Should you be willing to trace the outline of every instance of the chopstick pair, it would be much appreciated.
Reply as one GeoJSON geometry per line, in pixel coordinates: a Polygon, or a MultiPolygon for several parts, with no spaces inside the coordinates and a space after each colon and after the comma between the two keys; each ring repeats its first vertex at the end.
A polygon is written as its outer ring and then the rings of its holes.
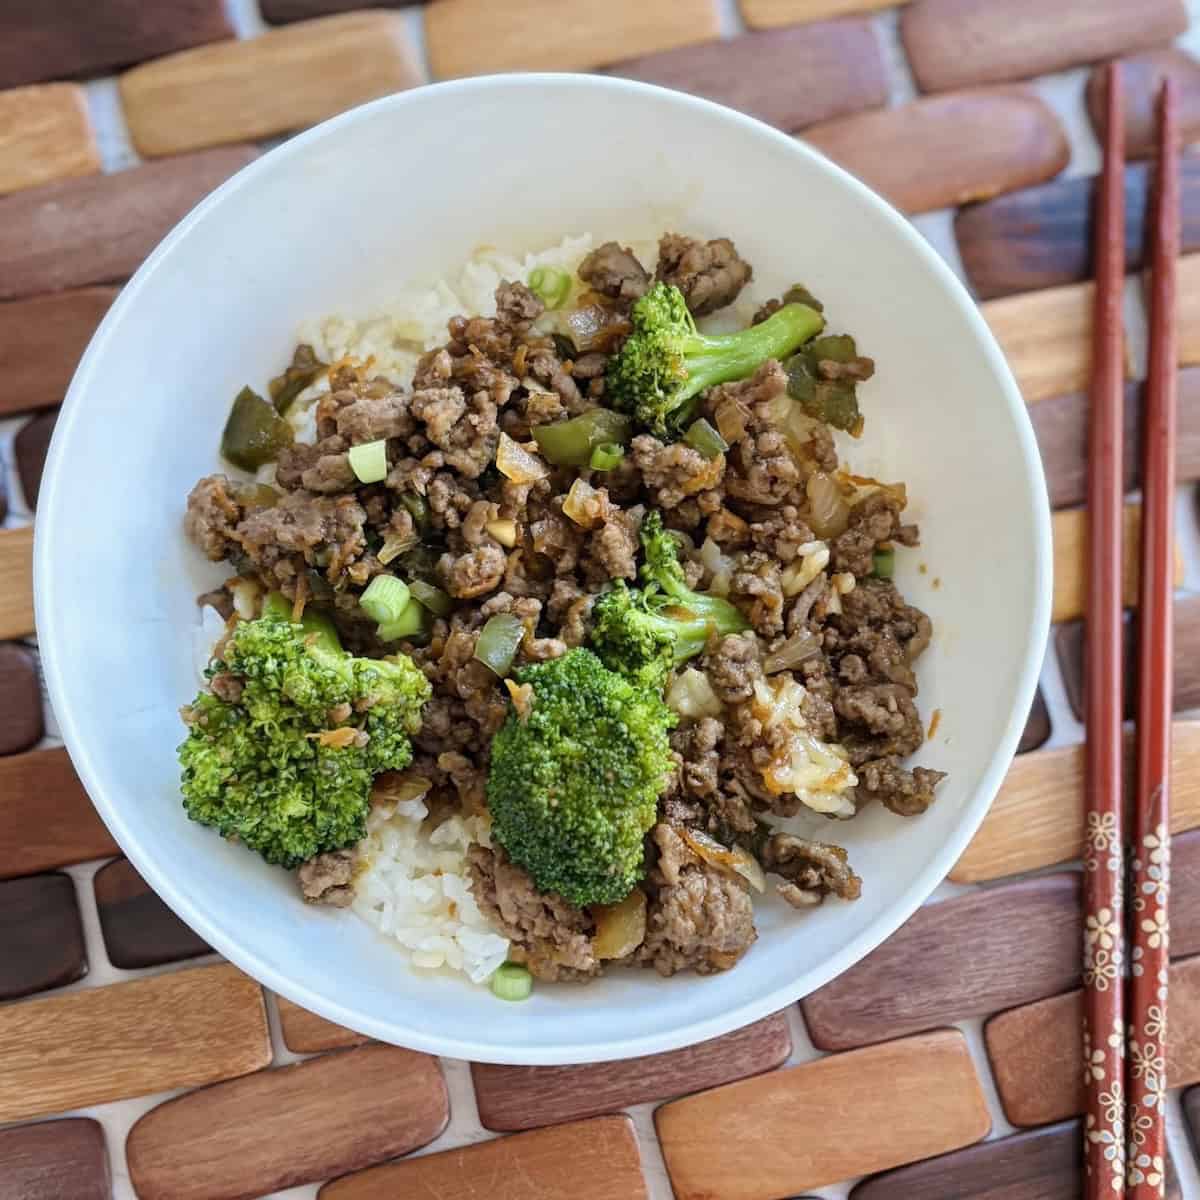
{"type": "Polygon", "coordinates": [[[1125,259],[1123,95],[1118,65],[1108,68],[1107,124],[1097,218],[1088,491],[1090,546],[1087,640],[1084,992],[1084,1045],[1086,1092],[1085,1193],[1089,1200],[1158,1200],[1165,1188],[1165,1044],[1168,987],[1169,797],[1173,679],[1173,512],[1176,405],[1176,273],[1180,236],[1176,97],[1169,79],[1159,97],[1158,155],[1152,211],[1152,277],[1149,356],[1143,426],[1142,515],[1137,674],[1136,787],[1133,808],[1128,912],[1133,952],[1126,962],[1125,813],[1122,791],[1122,674],[1123,338],[1121,314],[1125,259]],[[1125,1003],[1125,971],[1129,971],[1128,1010],[1125,1003]]]}

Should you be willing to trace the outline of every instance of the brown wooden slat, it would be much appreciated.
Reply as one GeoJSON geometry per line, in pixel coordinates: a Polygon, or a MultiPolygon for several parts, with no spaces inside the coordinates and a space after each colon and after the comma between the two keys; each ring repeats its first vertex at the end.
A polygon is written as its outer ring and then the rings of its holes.
{"type": "MultiPolygon", "coordinates": [[[[1081,1121],[1068,1121],[1050,1127],[1021,1132],[878,1175],[861,1182],[851,1193],[851,1200],[1083,1200],[1083,1141],[1081,1121]]],[[[1172,1164],[1168,1164],[1166,1195],[1170,1200],[1181,1200],[1178,1178],[1172,1164]]]]}
{"type": "Polygon", "coordinates": [[[394,1046],[375,1044],[342,1053],[324,1055],[295,1065],[257,1073],[188,1094],[152,1109],[133,1126],[125,1144],[130,1176],[140,1200],[240,1200],[366,1168],[427,1144],[441,1133],[449,1119],[448,1093],[436,1059],[394,1046]]]}
{"type": "Polygon", "coordinates": [[[88,115],[85,92],[75,84],[57,83],[0,91],[0,195],[59,179],[91,174],[101,170],[100,156],[88,115]]]}
{"type": "Polygon", "coordinates": [[[739,0],[739,6],[746,24],[753,28],[761,29],[820,20],[893,7],[904,0],[739,0]]]}
{"type": "Polygon", "coordinates": [[[791,1053],[791,1040],[784,1014],[780,1013],[723,1037],[667,1053],[613,1062],[557,1067],[530,1067],[472,1064],[472,1071],[481,1122],[486,1128],[501,1131],[519,1130],[616,1111],[640,1103],[683,1095],[754,1075],[781,1065],[791,1053]]]}
{"type": "Polygon", "coordinates": [[[939,1031],[825,1058],[666,1104],[656,1112],[656,1126],[677,1200],[776,1200],[805,1189],[888,1168],[964,1146],[985,1136],[991,1126],[987,1108],[964,1038],[956,1031],[939,1031]]]}
{"type": "Polygon", "coordinates": [[[259,154],[252,146],[227,147],[140,166],[112,174],[59,182],[0,198],[0,300],[123,279],[130,275],[170,229],[213,189],[259,154]]]}
{"type": "Polygon", "coordinates": [[[22,411],[58,405],[62,401],[81,356],[96,328],[116,296],[117,289],[110,287],[90,287],[0,304],[0,376],[6,383],[0,394],[0,417],[22,411]]]}
{"type": "Polygon", "coordinates": [[[1167,42],[1188,28],[1188,16],[1181,0],[1065,0],[1008,0],[1002,5],[992,0],[914,0],[901,14],[901,33],[917,84],[924,91],[935,91],[1028,78],[1167,42]]]}
{"type": "Polygon", "coordinates": [[[42,700],[34,652],[28,647],[18,643],[2,642],[0,646],[0,756],[26,751],[40,740],[44,731],[42,700]]]}
{"type": "MultiPolygon", "coordinates": [[[[958,882],[979,882],[1053,865],[1082,856],[1084,813],[1082,745],[1042,750],[1015,760],[989,813],[949,877],[958,882]]],[[[1173,728],[1173,784],[1170,825],[1175,833],[1200,825],[1200,721],[1175,721],[1173,728]]]]}
{"type": "Polygon", "coordinates": [[[569,1196],[573,1200],[646,1200],[647,1193],[632,1123],[626,1115],[614,1115],[517,1134],[369,1169],[326,1184],[319,1193],[320,1200],[447,1200],[531,1200],[535,1197],[569,1196]]]}
{"type": "Polygon", "coordinates": [[[20,528],[0,530],[0,639],[23,637],[34,633],[34,620],[32,571],[33,527],[28,526],[20,528]]]}
{"type": "Polygon", "coordinates": [[[5,1068],[0,1075],[0,1121],[18,1120],[185,1086],[196,1086],[257,1071],[270,1061],[270,1043],[261,988],[230,965],[219,964],[0,1007],[0,1056],[5,1068]]]}
{"type": "Polygon", "coordinates": [[[398,8],[425,2],[422,0],[260,0],[260,6],[264,19],[274,24],[287,23],[351,11],[373,8],[398,8]]]}
{"type": "Polygon", "coordinates": [[[368,1040],[365,1036],[321,1017],[277,994],[276,999],[284,1041],[288,1048],[295,1053],[307,1054],[361,1045],[368,1040]]]}
{"type": "Polygon", "coordinates": [[[501,6],[489,0],[440,0],[426,9],[425,22],[427,52],[432,72],[442,78],[510,70],[572,70],[593,68],[721,36],[714,0],[673,0],[671,4],[646,3],[641,0],[611,0],[601,5],[588,0],[509,0],[501,6]]]}
{"type": "Polygon", "coordinates": [[[72,982],[84,976],[88,968],[83,934],[73,881],[65,874],[49,874],[0,882],[0,1000],[11,1000],[72,982]]]}
{"type": "Polygon", "coordinates": [[[112,856],[119,850],[89,800],[72,767],[65,749],[57,748],[0,758],[0,879],[31,874],[95,858],[112,856]]]}
{"type": "Polygon", "coordinates": [[[1193,1148],[1200,1152],[1200,1088],[1192,1088],[1182,1095],[1182,1106],[1184,1114],[1190,1128],[1193,1148]]]}
{"type": "MultiPolygon", "coordinates": [[[[1003,1109],[1009,1120],[1016,1126],[1040,1125],[1079,1114],[1084,1109],[1083,1080],[1079,1062],[1083,1006],[1081,990],[1001,1014],[985,1025],[985,1039],[1003,1109]]],[[[1173,963],[1170,970],[1170,1014],[1167,1026],[1166,1062],[1168,1086],[1175,1087],[1200,1081],[1200,956],[1173,963]]]]}
{"type": "Polygon", "coordinates": [[[234,35],[221,0],[173,0],[169,3],[148,3],[144,0],[6,0],[0,8],[0,88],[60,77],[98,74],[130,63],[234,35]]]}
{"type": "Polygon", "coordinates": [[[401,15],[382,12],[360,12],[319,19],[272,31],[252,39],[201,47],[131,69],[120,77],[119,90],[135,148],[145,156],[159,156],[270,136],[310,125],[372,99],[414,86],[421,81],[401,15]]]}
{"type": "Polygon", "coordinates": [[[22,427],[14,437],[13,450],[16,469],[26,503],[31,509],[36,508],[42,476],[51,438],[57,421],[57,409],[37,415],[22,427]]]}
{"type": "MultiPolygon", "coordinates": [[[[1128,56],[1120,60],[1125,122],[1125,154],[1131,158],[1150,158],[1155,156],[1155,103],[1163,81],[1170,77],[1176,90],[1176,111],[1182,145],[1200,139],[1200,66],[1195,59],[1180,49],[1167,47],[1128,56]]],[[[1098,140],[1104,141],[1107,86],[1104,68],[1096,67],[1090,75],[1086,95],[1089,115],[1098,140]]]]}
{"type": "MultiPolygon", "coordinates": [[[[1055,180],[961,209],[955,216],[955,235],[965,271],[977,295],[986,299],[1080,281],[1092,277],[1092,219],[1095,176],[1055,180]]],[[[1127,269],[1140,270],[1144,252],[1148,166],[1136,163],[1125,170],[1127,269]]],[[[1181,160],[1180,183],[1182,223],[1181,245],[1184,252],[1200,249],[1200,155],[1191,154],[1181,160]]]]}
{"type": "Polygon", "coordinates": [[[0,1131],[0,1177],[7,1200],[110,1200],[111,1179],[103,1129],[98,1122],[81,1117],[26,1125],[0,1131]]]}
{"type": "Polygon", "coordinates": [[[878,39],[869,21],[849,19],[807,25],[770,32],[751,33],[725,40],[671,50],[617,65],[611,73],[700,95],[748,113],[789,132],[815,123],[888,103],[887,77],[878,39]],[[804,79],[804,87],[794,86],[797,79],[804,79]]]}
{"type": "Polygon", "coordinates": [[[917,213],[990,197],[1048,179],[1067,166],[1070,151],[1059,119],[1037,96],[1018,88],[926,98],[895,108],[857,114],[818,124],[806,130],[803,138],[906,212],[917,213]]]}
{"type": "Polygon", "coordinates": [[[1050,736],[1051,724],[1049,715],[1040,686],[1036,692],[1029,716],[1017,748],[1017,753],[1022,754],[1038,749],[1050,736]]]}
{"type": "Polygon", "coordinates": [[[1072,873],[1041,877],[924,906],[886,942],[847,971],[801,1001],[811,1040],[821,1049],[842,1050],[932,1028],[958,1019],[980,1016],[1070,989],[1079,982],[1078,948],[1082,926],[1077,875],[1072,873]],[[919,985],[914,985],[914,964],[918,964],[919,985]]]}
{"type": "Polygon", "coordinates": [[[129,861],[122,858],[104,866],[93,876],[93,886],[102,933],[108,958],[113,965],[122,969],[135,969],[183,960],[211,952],[208,944],[179,918],[149,887],[129,861]]]}

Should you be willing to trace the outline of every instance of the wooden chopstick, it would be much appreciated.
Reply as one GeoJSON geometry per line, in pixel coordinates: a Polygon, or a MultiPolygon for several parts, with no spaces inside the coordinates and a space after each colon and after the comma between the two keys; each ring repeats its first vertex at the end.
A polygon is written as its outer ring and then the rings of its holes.
{"type": "Polygon", "coordinates": [[[1177,346],[1176,323],[1176,266],[1180,248],[1180,212],[1176,97],[1171,80],[1165,80],[1159,100],[1158,154],[1152,224],[1153,250],[1149,356],[1143,436],[1143,487],[1138,651],[1137,768],[1133,826],[1131,890],[1132,949],[1127,1062],[1127,1196],[1132,1200],[1161,1200],[1164,1194],[1165,1133],[1164,1124],[1165,1068],[1164,1063],[1168,981],[1169,795],[1173,682],[1173,509],[1175,477],[1177,346]]]}
{"type": "Polygon", "coordinates": [[[1085,1188],[1086,1200],[1117,1200],[1125,1194],[1125,1112],[1122,1098],[1125,1062],[1123,984],[1124,948],[1123,885],[1121,581],[1122,577],[1123,349],[1122,300],[1125,268],[1124,131],[1122,83],[1119,64],[1111,63],[1107,73],[1107,120],[1095,235],[1095,289],[1090,396],[1088,503],[1089,525],[1089,584],[1085,634],[1087,670],[1085,688],[1087,826],[1084,859],[1084,1051],[1086,1067],[1085,1188]]]}

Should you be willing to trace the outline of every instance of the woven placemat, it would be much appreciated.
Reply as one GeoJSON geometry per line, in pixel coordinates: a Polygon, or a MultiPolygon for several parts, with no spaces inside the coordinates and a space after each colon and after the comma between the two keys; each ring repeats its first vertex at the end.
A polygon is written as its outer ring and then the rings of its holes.
{"type": "MultiPolygon", "coordinates": [[[[213,1200],[264,1195],[349,1200],[401,1196],[528,1200],[779,1200],[800,1195],[882,1200],[1062,1200],[1079,1195],[1079,859],[1083,808],[1080,708],[1090,199],[1101,97],[1092,65],[1118,55],[1128,64],[1130,247],[1138,245],[1152,89],[1165,71],[1180,81],[1186,140],[1200,135],[1200,0],[802,0],[441,0],[401,9],[335,0],[12,0],[0,6],[0,643],[0,1200],[213,1200]],[[563,1068],[474,1066],[374,1044],[269,994],[218,958],[170,913],[119,854],[71,770],[40,688],[31,599],[30,528],[54,414],[83,348],[123,281],[192,204],[276,139],[370,98],[436,78],[519,68],[604,70],[709,95],[807,139],[891,198],[974,289],[1029,402],[1055,509],[1055,632],[1019,755],[985,824],[932,902],[866,960],[798,1005],[711,1043],[634,1062],[563,1068]]],[[[1189,1127],[1199,1134],[1200,1050],[1200,686],[1200,226],[1200,156],[1185,165],[1182,290],[1175,844],[1169,1075],[1170,1195],[1200,1200],[1200,1175],[1189,1127]]],[[[1143,373],[1144,309],[1130,280],[1130,400],[1143,373]]],[[[1129,438],[1128,487],[1137,489],[1135,438],[1129,438]]]]}

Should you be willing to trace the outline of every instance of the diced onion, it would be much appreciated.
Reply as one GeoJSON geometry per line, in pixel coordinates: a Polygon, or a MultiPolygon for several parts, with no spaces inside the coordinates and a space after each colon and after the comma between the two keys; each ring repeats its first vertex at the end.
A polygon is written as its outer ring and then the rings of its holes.
{"type": "Polygon", "coordinates": [[[531,483],[546,477],[550,471],[547,465],[538,457],[516,442],[505,433],[501,431],[496,456],[496,467],[505,477],[517,483],[531,483]]]}
{"type": "Polygon", "coordinates": [[[835,590],[841,595],[847,595],[855,589],[856,585],[856,577],[850,572],[841,572],[831,576],[831,583],[835,590]]]}
{"type": "Polygon", "coordinates": [[[728,848],[701,830],[684,827],[678,831],[690,850],[704,861],[721,870],[741,876],[758,892],[764,892],[766,884],[765,875],[759,863],[742,847],[728,848]]]}
{"type": "Polygon", "coordinates": [[[596,934],[592,945],[597,959],[608,960],[623,958],[637,948],[645,940],[646,926],[647,900],[644,892],[636,888],[618,904],[592,906],[591,911],[596,923],[596,934]]]}
{"type": "Polygon", "coordinates": [[[391,530],[385,537],[383,542],[376,554],[377,558],[381,564],[386,565],[418,544],[419,539],[415,533],[402,534],[391,530]]]}
{"type": "Polygon", "coordinates": [[[487,523],[485,529],[498,542],[507,548],[511,548],[516,544],[517,536],[517,529],[515,521],[508,519],[498,519],[487,523]]]}
{"type": "Polygon", "coordinates": [[[810,476],[806,484],[806,491],[809,505],[808,524],[819,537],[826,539],[836,537],[846,529],[849,517],[849,507],[841,490],[833,476],[823,472],[817,472],[810,476]]]}
{"type": "Polygon", "coordinates": [[[763,659],[763,671],[769,675],[786,670],[795,670],[806,660],[821,653],[821,643],[819,637],[811,629],[803,628],[763,659]]]}
{"type": "Polygon", "coordinates": [[[227,582],[226,586],[232,597],[234,609],[239,617],[249,621],[259,614],[262,596],[262,586],[255,580],[239,576],[227,582]]]}
{"type": "Polygon", "coordinates": [[[699,550],[699,560],[711,577],[706,590],[715,595],[727,596],[730,588],[733,570],[733,563],[721,550],[717,543],[710,537],[705,539],[699,550]]]}
{"type": "Polygon", "coordinates": [[[361,596],[359,602],[360,606],[372,620],[380,624],[385,624],[397,621],[409,602],[409,589],[406,583],[392,575],[383,574],[374,576],[361,596]]]}
{"type": "Polygon", "coordinates": [[[830,561],[830,549],[824,542],[812,542],[800,547],[800,556],[784,570],[781,576],[781,586],[785,596],[790,597],[797,595],[820,575],[830,561]]]}
{"type": "Polygon", "coordinates": [[[741,402],[731,397],[721,402],[714,415],[717,430],[721,436],[729,445],[733,445],[745,436],[749,414],[741,402]]]}
{"type": "Polygon", "coordinates": [[[350,447],[348,454],[349,464],[357,479],[364,484],[379,482],[386,478],[388,471],[386,438],[350,447]]]}
{"type": "Polygon", "coordinates": [[[684,718],[719,717],[723,710],[722,703],[715,693],[706,675],[696,668],[687,668],[673,679],[665,695],[665,703],[673,711],[684,718]]]}
{"type": "Polygon", "coordinates": [[[591,528],[599,521],[601,514],[600,496],[597,490],[581,478],[576,478],[563,502],[562,511],[572,521],[583,528],[591,528]]]}

